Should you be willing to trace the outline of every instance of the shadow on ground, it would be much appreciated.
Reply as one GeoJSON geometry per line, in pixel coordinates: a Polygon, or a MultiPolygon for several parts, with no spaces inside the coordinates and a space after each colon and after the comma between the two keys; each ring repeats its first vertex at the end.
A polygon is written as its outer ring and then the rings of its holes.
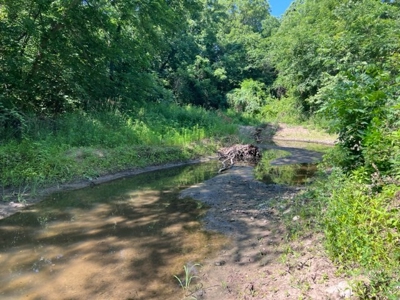
{"type": "Polygon", "coordinates": [[[183,201],[178,199],[178,190],[193,183],[204,181],[217,172],[216,165],[210,166],[193,166],[149,173],[82,190],[56,194],[38,204],[0,221],[0,263],[2,267],[0,275],[0,298],[7,299],[176,299],[184,296],[173,274],[181,275],[183,265],[191,261],[199,261],[213,255],[227,240],[221,235],[204,231],[200,222],[201,218],[205,211],[204,207],[191,200],[183,201]]]}

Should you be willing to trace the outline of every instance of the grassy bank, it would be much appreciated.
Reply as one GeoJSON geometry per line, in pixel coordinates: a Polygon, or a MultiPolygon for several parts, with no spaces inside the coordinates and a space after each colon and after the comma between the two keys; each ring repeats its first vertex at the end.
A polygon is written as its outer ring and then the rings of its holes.
{"type": "Polygon", "coordinates": [[[26,118],[23,127],[23,134],[21,140],[11,139],[1,141],[0,152],[0,168],[1,188],[34,189],[44,184],[63,183],[74,179],[85,178],[90,179],[105,173],[114,172],[126,169],[170,162],[186,160],[215,152],[220,143],[222,138],[236,133],[237,126],[234,121],[220,112],[210,112],[198,107],[157,104],[152,104],[136,108],[129,112],[122,114],[118,111],[98,112],[91,114],[75,113],[65,114],[53,119],[26,118]]]}
{"type": "Polygon", "coordinates": [[[349,174],[337,167],[327,168],[328,162],[326,162],[314,182],[300,195],[290,202],[291,212],[283,216],[290,233],[290,239],[299,240],[303,237],[312,235],[321,237],[320,241],[324,243],[326,253],[337,266],[338,275],[345,275],[357,299],[400,299],[400,260],[400,250],[399,246],[400,236],[400,214],[399,210],[400,192],[400,187],[386,178],[374,181],[366,179],[358,170],[349,174]],[[299,222],[292,222],[294,216],[299,216],[299,222]]]}

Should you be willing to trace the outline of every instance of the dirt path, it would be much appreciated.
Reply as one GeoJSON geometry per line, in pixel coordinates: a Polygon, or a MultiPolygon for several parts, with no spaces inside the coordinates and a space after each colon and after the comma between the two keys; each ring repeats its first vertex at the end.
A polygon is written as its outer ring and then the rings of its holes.
{"type": "Polygon", "coordinates": [[[268,125],[259,127],[247,126],[243,126],[238,130],[242,136],[253,138],[255,143],[259,148],[264,150],[271,149],[276,149],[290,152],[290,156],[283,157],[272,162],[271,164],[276,166],[281,165],[305,163],[314,163],[320,161],[323,155],[321,152],[303,149],[316,144],[334,146],[335,140],[333,136],[299,126],[289,126],[285,124],[279,124],[277,125],[268,125]]]}
{"type": "MultiPolygon", "coordinates": [[[[221,175],[183,191],[180,197],[190,197],[201,201],[211,206],[204,220],[206,229],[221,232],[230,237],[231,243],[221,250],[216,257],[206,260],[199,272],[197,285],[193,287],[192,294],[188,293],[188,299],[256,299],[337,299],[350,298],[352,293],[346,279],[336,276],[337,270],[327,257],[321,244],[321,236],[312,235],[292,242],[287,240],[288,233],[283,220],[284,215],[290,213],[292,199],[305,188],[271,184],[264,184],[254,179],[252,166],[235,166],[221,175]]],[[[293,147],[284,147],[269,143],[269,132],[263,132],[268,140],[257,137],[258,141],[263,148],[273,148],[289,151],[291,156],[277,160],[272,164],[279,165],[306,162],[315,162],[321,158],[321,153],[293,147]]],[[[301,224],[300,216],[294,216],[291,222],[301,224]]],[[[255,128],[248,127],[241,130],[248,133],[255,128]]],[[[291,134],[296,133],[295,129],[291,134]]],[[[287,131],[286,136],[290,135],[287,131]]]]}

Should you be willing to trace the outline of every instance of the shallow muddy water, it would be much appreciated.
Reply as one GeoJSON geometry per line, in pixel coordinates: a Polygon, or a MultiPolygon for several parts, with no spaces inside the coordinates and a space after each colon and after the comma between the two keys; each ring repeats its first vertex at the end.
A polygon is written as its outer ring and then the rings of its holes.
{"type": "Polygon", "coordinates": [[[53,195],[40,203],[10,217],[0,221],[0,299],[179,299],[184,295],[174,275],[183,276],[183,265],[199,262],[211,256],[229,241],[220,235],[204,231],[200,223],[205,210],[201,203],[187,199],[179,200],[177,196],[180,190],[189,185],[206,180],[217,174],[218,166],[214,163],[182,167],[148,173],[85,189],[53,195]]]}
{"type": "MultiPolygon", "coordinates": [[[[180,199],[179,194],[182,189],[209,179],[216,175],[220,166],[217,161],[146,173],[79,190],[54,194],[43,201],[16,214],[0,221],[0,299],[33,299],[37,300],[70,299],[180,299],[185,296],[174,275],[184,278],[183,266],[190,266],[214,257],[218,251],[230,243],[229,239],[220,234],[205,231],[201,223],[206,211],[206,205],[188,198],[180,199]]],[[[293,185],[300,184],[314,173],[315,165],[297,165],[272,167],[264,178],[269,183],[288,184],[293,185]]]]}

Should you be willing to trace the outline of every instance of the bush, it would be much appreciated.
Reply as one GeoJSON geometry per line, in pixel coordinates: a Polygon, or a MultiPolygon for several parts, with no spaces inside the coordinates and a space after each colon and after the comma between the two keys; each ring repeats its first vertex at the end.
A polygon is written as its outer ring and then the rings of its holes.
{"type": "Polygon", "coordinates": [[[263,107],[261,111],[261,115],[266,119],[272,121],[282,122],[290,124],[297,124],[302,121],[301,118],[301,108],[297,103],[294,97],[284,97],[280,99],[275,99],[269,98],[266,103],[263,107]]]}
{"type": "Polygon", "coordinates": [[[232,107],[239,112],[245,112],[253,115],[259,113],[261,110],[262,106],[266,104],[267,95],[266,91],[266,87],[264,83],[250,79],[245,79],[241,84],[241,88],[233,90],[227,94],[228,104],[232,107]]]}
{"type": "Polygon", "coordinates": [[[395,185],[390,184],[378,189],[369,179],[368,172],[363,168],[358,168],[348,177],[337,173],[331,176],[331,184],[330,188],[332,195],[328,202],[325,220],[326,246],[332,257],[338,262],[355,264],[370,268],[381,266],[395,268],[399,266],[400,252],[398,245],[400,238],[400,214],[398,207],[400,200],[400,188],[395,185]]]}

